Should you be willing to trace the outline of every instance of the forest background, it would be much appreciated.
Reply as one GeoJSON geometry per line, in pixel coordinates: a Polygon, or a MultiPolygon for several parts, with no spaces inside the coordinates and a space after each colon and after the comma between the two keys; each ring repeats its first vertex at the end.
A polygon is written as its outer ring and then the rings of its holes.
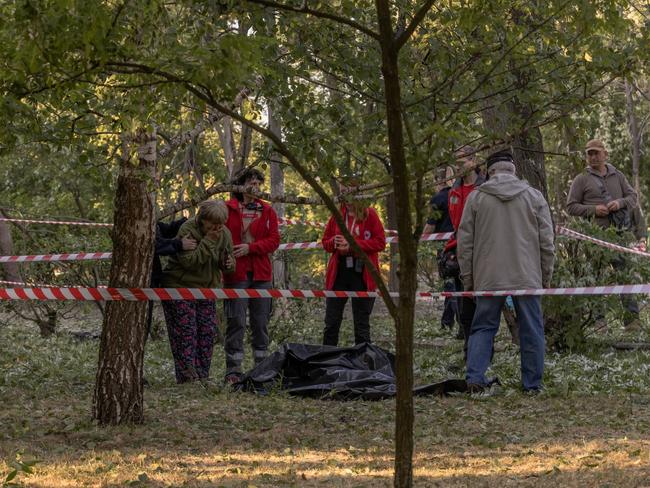
{"type": "MultiPolygon", "coordinates": [[[[2,213],[8,217],[70,219],[117,223],[112,233],[97,229],[38,227],[0,222],[0,243],[2,255],[123,249],[132,256],[147,256],[154,218],[191,214],[195,203],[210,195],[226,196],[222,185],[242,166],[257,165],[267,173],[269,188],[281,216],[324,222],[336,208],[333,175],[360,172],[368,185],[359,193],[381,211],[387,227],[398,230],[400,241],[384,259],[386,287],[404,292],[400,305],[387,301],[387,312],[395,323],[400,392],[397,401],[396,482],[405,487],[411,478],[413,403],[407,394],[413,382],[413,329],[416,306],[412,291],[430,286],[435,246],[417,243],[434,185],[435,169],[453,161],[453,151],[464,144],[475,145],[483,156],[494,148],[509,146],[516,156],[519,173],[549,198],[557,223],[567,220],[562,210],[570,180],[584,168],[584,141],[598,136],[608,144],[611,162],[628,175],[639,191],[643,208],[649,181],[646,131],[650,114],[650,83],[647,68],[650,11],[647,3],[622,1],[492,2],[377,1],[373,4],[349,0],[301,2],[249,1],[21,1],[0,5],[0,80],[2,89],[0,155],[2,213]],[[143,213],[120,205],[120,176],[130,175],[140,182],[141,204],[155,189],[155,202],[143,213]],[[151,229],[136,246],[126,228],[138,222],[151,229]]],[[[108,264],[4,266],[4,279],[33,283],[91,285],[132,284],[147,277],[146,265],[131,279],[117,279],[119,263],[108,264]]],[[[560,263],[555,282],[560,287],[644,279],[644,265],[635,276],[622,276],[601,266],[608,255],[558,241],[560,263]]],[[[276,272],[279,287],[321,287],[325,258],[319,251],[278,253],[276,272]]],[[[558,348],[586,348],[585,330],[594,325],[593,300],[557,305],[558,348]]],[[[46,335],[75,310],[75,304],[36,303],[25,306],[4,305],[10,312],[35,321],[46,335]]],[[[317,240],[318,229],[296,226],[283,229],[284,242],[317,240]]],[[[142,371],[141,339],[133,340],[134,350],[142,371]]],[[[99,366],[110,354],[110,344],[102,343],[99,366]]],[[[137,390],[138,374],[133,374],[130,385],[137,390]]],[[[122,419],[109,416],[105,423],[120,423],[122,419]]]]}

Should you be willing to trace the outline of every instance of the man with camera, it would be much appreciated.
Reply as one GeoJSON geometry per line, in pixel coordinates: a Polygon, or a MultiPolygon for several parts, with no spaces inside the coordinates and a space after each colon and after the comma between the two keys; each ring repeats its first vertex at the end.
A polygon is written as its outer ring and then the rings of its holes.
{"type": "MultiPolygon", "coordinates": [[[[457,170],[463,174],[455,183],[449,191],[448,210],[453,229],[457,232],[466,202],[472,192],[485,181],[484,177],[480,174],[476,154],[476,149],[470,146],[464,146],[455,153],[457,164],[457,170]]],[[[455,235],[446,244],[438,259],[438,263],[441,276],[446,279],[451,278],[455,280],[456,290],[461,291],[463,290],[459,275],[460,271],[457,259],[457,240],[455,235]]],[[[458,302],[460,328],[458,332],[457,338],[464,339],[464,354],[466,358],[468,341],[471,325],[475,310],[475,303],[472,297],[461,297],[458,302]]]]}
{"type": "MultiPolygon", "coordinates": [[[[624,175],[612,165],[608,163],[608,153],[603,142],[597,139],[593,139],[587,142],[585,150],[588,165],[585,171],[577,176],[571,184],[567,202],[567,210],[570,215],[586,218],[593,218],[595,223],[604,228],[613,227],[621,231],[630,231],[632,227],[632,212],[638,204],[638,196],[624,175]]],[[[639,310],[637,302],[631,298],[624,301],[627,311],[624,321],[626,326],[638,320],[639,310]]],[[[612,262],[612,266],[624,266],[623,258],[618,258],[612,262]]]]}

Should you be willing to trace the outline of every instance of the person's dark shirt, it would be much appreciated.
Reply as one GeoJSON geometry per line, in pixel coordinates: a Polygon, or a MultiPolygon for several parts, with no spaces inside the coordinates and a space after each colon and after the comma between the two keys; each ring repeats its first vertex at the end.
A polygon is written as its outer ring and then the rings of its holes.
{"type": "Polygon", "coordinates": [[[431,215],[427,222],[427,224],[434,226],[434,233],[440,233],[453,232],[453,227],[449,216],[448,197],[450,187],[445,187],[430,198],[431,215]]]}
{"type": "Polygon", "coordinates": [[[168,256],[176,254],[182,250],[182,240],[175,237],[178,231],[187,218],[183,218],[167,223],[159,221],[156,226],[155,247],[154,257],[152,269],[151,286],[156,287],[160,284],[162,277],[162,264],[159,256],[168,256]]]}

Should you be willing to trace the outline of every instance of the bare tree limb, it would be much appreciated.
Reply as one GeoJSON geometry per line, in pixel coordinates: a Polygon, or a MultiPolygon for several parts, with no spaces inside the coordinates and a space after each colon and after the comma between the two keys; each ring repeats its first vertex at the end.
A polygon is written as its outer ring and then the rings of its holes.
{"type": "MultiPolygon", "coordinates": [[[[188,131],[172,137],[168,144],[158,151],[158,158],[164,158],[167,156],[178,147],[191,141],[196,137],[223,118],[224,114],[217,112],[213,112],[204,120],[198,123],[195,127],[188,131]]],[[[251,90],[250,88],[243,88],[238,94],[233,102],[232,106],[239,106],[243,100],[245,98],[250,94],[251,90]]]]}

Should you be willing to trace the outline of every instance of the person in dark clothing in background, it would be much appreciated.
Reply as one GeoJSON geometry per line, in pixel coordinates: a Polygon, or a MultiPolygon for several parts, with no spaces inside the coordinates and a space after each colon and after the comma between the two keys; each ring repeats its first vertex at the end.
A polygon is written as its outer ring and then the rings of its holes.
{"type": "Polygon", "coordinates": [[[449,192],[453,183],[453,168],[448,166],[440,168],[436,175],[436,192],[432,197],[430,201],[431,214],[424,228],[423,233],[427,234],[432,233],[445,233],[454,231],[449,214],[448,200],[449,192]]]}
{"type": "MultiPolygon", "coordinates": [[[[176,237],[179,229],[188,218],[183,218],[167,223],[158,220],[156,227],[155,247],[150,284],[152,288],[160,287],[163,274],[160,256],[171,256],[183,251],[194,250],[197,245],[197,241],[189,237],[181,238],[176,237]]],[[[153,307],[153,301],[149,301],[145,340],[150,335],[151,331],[153,307]]]]}
{"type": "MultiPolygon", "coordinates": [[[[427,221],[423,231],[424,234],[435,233],[444,233],[453,232],[454,230],[450,217],[448,204],[449,192],[453,183],[452,177],[454,170],[450,166],[446,166],[439,169],[436,175],[436,192],[432,197],[429,203],[431,211],[430,217],[427,221]]],[[[446,297],[444,303],[443,312],[441,318],[441,327],[453,330],[455,322],[459,322],[459,318],[458,301],[456,297],[446,297]]],[[[448,291],[452,292],[457,291],[456,287],[456,283],[454,279],[441,276],[444,281],[444,291],[448,291]]]]}

